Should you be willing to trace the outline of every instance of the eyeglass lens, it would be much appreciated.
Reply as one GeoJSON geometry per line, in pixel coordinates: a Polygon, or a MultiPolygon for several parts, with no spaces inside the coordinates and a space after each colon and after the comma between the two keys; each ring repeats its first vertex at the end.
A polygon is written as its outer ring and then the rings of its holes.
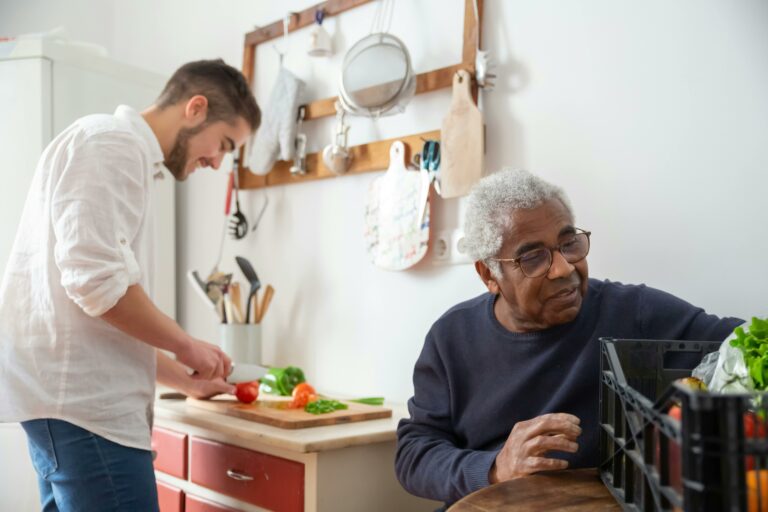
{"type": "MultiPolygon", "coordinates": [[[[525,253],[519,257],[518,263],[522,272],[529,277],[539,277],[546,274],[550,269],[552,262],[552,251],[548,248],[539,248],[525,253]]],[[[570,239],[559,245],[559,251],[567,262],[571,263],[575,263],[585,258],[589,251],[589,236],[585,233],[577,233],[570,239]]]]}

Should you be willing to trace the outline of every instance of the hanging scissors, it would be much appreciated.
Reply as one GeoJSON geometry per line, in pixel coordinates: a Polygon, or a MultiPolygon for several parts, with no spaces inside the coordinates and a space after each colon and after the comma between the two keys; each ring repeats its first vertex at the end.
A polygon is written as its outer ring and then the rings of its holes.
{"type": "Polygon", "coordinates": [[[424,143],[420,160],[420,167],[428,172],[431,181],[434,185],[436,192],[440,195],[440,184],[438,174],[440,163],[440,142],[436,140],[428,140],[424,143]]]}
{"type": "Polygon", "coordinates": [[[417,229],[423,225],[429,193],[429,188],[430,184],[434,184],[436,192],[440,193],[440,185],[437,177],[437,173],[440,163],[440,145],[438,141],[434,140],[425,140],[418,162],[422,179],[422,185],[419,200],[419,213],[417,219],[417,229]]]}

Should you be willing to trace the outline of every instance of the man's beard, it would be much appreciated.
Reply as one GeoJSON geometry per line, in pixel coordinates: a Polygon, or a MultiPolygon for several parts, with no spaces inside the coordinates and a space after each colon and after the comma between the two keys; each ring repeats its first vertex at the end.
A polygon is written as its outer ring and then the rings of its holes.
{"type": "Polygon", "coordinates": [[[168,157],[164,162],[165,165],[175,178],[179,181],[184,181],[188,176],[186,169],[188,162],[189,154],[188,156],[189,139],[194,135],[201,131],[204,127],[205,123],[195,128],[184,128],[180,129],[173,146],[168,157]]]}

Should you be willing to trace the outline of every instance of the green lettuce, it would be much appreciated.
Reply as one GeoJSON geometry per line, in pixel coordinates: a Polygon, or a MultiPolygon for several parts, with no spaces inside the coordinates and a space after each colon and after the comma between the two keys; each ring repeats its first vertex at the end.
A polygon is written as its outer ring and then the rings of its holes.
{"type": "Polygon", "coordinates": [[[760,391],[764,391],[768,389],[768,319],[759,319],[753,316],[750,327],[746,330],[740,326],[733,330],[736,338],[731,340],[731,346],[738,348],[742,351],[747,369],[755,390],[760,391]]]}

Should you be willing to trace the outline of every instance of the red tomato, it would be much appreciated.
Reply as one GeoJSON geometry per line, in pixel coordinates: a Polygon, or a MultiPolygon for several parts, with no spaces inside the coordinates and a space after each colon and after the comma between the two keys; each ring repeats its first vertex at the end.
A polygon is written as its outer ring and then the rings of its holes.
{"type": "MultiPolygon", "coordinates": [[[[743,415],[744,432],[745,438],[766,438],[766,421],[762,419],[750,410],[743,415]]],[[[752,470],[755,466],[755,456],[747,456],[745,460],[745,464],[747,471],[752,470]]]]}
{"type": "Polygon", "coordinates": [[[760,437],[766,437],[766,421],[761,419],[753,412],[749,411],[744,414],[743,420],[745,437],[749,438],[760,437]]]}
{"type": "Polygon", "coordinates": [[[249,404],[253,402],[258,398],[259,386],[259,381],[253,381],[251,382],[245,382],[236,384],[236,391],[235,395],[239,401],[244,403],[249,404]]]}
{"type": "MultiPolygon", "coordinates": [[[[768,431],[767,422],[751,411],[746,411],[743,416],[744,434],[745,438],[766,438],[768,431]]],[[[681,408],[675,404],[668,411],[669,416],[681,421],[681,408]]],[[[755,465],[754,456],[745,456],[745,464],[747,470],[752,470],[755,465]]]]}
{"type": "Polygon", "coordinates": [[[303,382],[294,387],[292,394],[293,399],[289,406],[291,408],[303,408],[310,402],[316,401],[317,397],[315,389],[309,383],[303,382]]]}

